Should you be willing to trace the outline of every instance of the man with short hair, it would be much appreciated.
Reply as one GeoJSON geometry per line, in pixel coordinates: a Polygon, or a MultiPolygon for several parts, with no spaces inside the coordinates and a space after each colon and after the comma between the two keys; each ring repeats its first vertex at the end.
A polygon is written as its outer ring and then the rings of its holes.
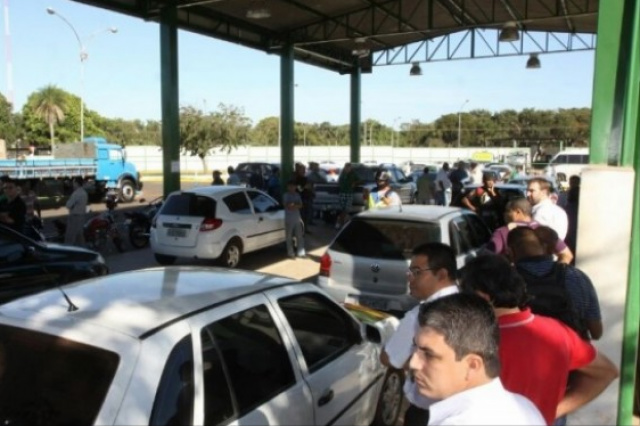
{"type": "Polygon", "coordinates": [[[559,237],[563,240],[566,238],[568,227],[568,218],[566,212],[560,207],[555,204],[550,197],[551,193],[551,184],[546,178],[537,177],[529,180],[527,187],[527,197],[533,206],[532,213],[533,219],[542,225],[549,226],[557,232],[559,237]]]}
{"type": "Polygon", "coordinates": [[[83,177],[75,177],[72,182],[74,191],[69,198],[66,204],[66,206],[69,211],[65,236],[64,243],[69,244],[82,246],[85,242],[83,230],[88,202],[88,195],[83,186],[84,182],[83,177]]]}
{"type": "Polygon", "coordinates": [[[420,176],[417,180],[416,184],[417,188],[417,203],[422,205],[433,204],[435,195],[435,186],[434,179],[430,175],[430,171],[427,165],[420,176]]]}
{"type": "Polygon", "coordinates": [[[415,334],[415,347],[409,363],[416,385],[422,395],[438,401],[430,405],[428,425],[542,425],[546,422],[534,404],[524,396],[507,391],[500,380],[501,364],[499,353],[499,330],[495,315],[490,305],[479,296],[472,294],[453,294],[421,306],[418,318],[419,328],[415,334]]]}
{"type": "Polygon", "coordinates": [[[464,161],[460,160],[457,164],[456,168],[449,174],[449,178],[451,182],[452,186],[452,196],[450,205],[455,206],[460,206],[463,188],[464,188],[464,183],[469,179],[469,175],[466,168],[464,161]]]}
{"type": "Polygon", "coordinates": [[[24,233],[26,220],[27,208],[25,202],[20,196],[20,188],[15,180],[10,178],[4,180],[3,185],[4,194],[6,198],[0,218],[0,223],[3,223],[14,230],[22,234],[24,233]]]}
{"type": "MultiPolygon", "coordinates": [[[[445,244],[432,242],[417,246],[413,251],[407,275],[410,295],[421,303],[409,311],[403,317],[394,333],[385,345],[380,358],[383,365],[399,369],[406,369],[413,350],[413,341],[417,324],[417,320],[420,304],[429,303],[441,297],[458,292],[456,281],[456,258],[453,249],[445,244]]],[[[427,409],[433,401],[420,394],[414,381],[408,378],[404,384],[404,393],[410,405],[405,414],[404,425],[426,424],[428,417],[427,409]]]]}
{"type": "Polygon", "coordinates": [[[471,260],[466,265],[461,284],[464,292],[476,294],[491,303],[497,317],[500,331],[500,359],[502,367],[500,376],[506,389],[526,396],[538,407],[549,425],[554,424],[555,419],[574,411],[595,398],[617,377],[617,369],[607,357],[600,353],[588,342],[580,338],[574,330],[556,319],[534,314],[527,305],[529,299],[526,283],[504,257],[496,255],[484,255],[471,260]],[[572,376],[570,388],[566,391],[570,372],[572,376]]]}
{"type": "MultiPolygon", "coordinates": [[[[496,254],[507,255],[507,237],[510,231],[520,226],[525,226],[533,229],[537,228],[541,225],[532,218],[532,208],[531,204],[525,197],[513,199],[506,204],[504,215],[504,219],[507,224],[496,229],[486,247],[488,250],[496,254]]],[[[557,257],[559,262],[570,264],[573,259],[573,254],[566,244],[562,240],[558,239],[557,243],[552,248],[553,252],[557,257]]]]}
{"type": "MultiPolygon", "coordinates": [[[[535,230],[527,227],[518,227],[509,232],[507,239],[508,251],[509,256],[519,274],[523,277],[528,284],[529,291],[532,295],[537,289],[532,286],[549,288],[557,284],[554,294],[554,305],[563,308],[562,303],[569,302],[568,306],[564,307],[565,312],[559,312],[577,322],[577,327],[585,336],[597,340],[602,336],[603,327],[599,300],[595,289],[589,277],[582,271],[570,265],[562,264],[554,261],[542,239],[543,234],[549,234],[550,228],[539,225],[535,230]]],[[[539,296],[537,304],[543,302],[539,296]]],[[[551,240],[548,244],[554,244],[551,240]]]]}
{"type": "Polygon", "coordinates": [[[436,204],[445,206],[449,206],[451,199],[452,182],[449,178],[449,173],[450,167],[447,161],[442,166],[442,168],[437,172],[436,179],[436,204]]]}

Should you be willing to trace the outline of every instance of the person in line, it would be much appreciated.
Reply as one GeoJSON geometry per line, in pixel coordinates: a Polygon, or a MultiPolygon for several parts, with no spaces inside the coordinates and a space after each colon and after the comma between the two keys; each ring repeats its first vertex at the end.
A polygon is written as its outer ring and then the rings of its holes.
{"type": "Polygon", "coordinates": [[[527,305],[529,301],[526,284],[506,258],[496,255],[484,255],[471,260],[466,264],[461,283],[462,291],[479,295],[491,304],[498,319],[500,334],[499,354],[502,367],[500,377],[507,390],[527,396],[539,409],[548,425],[554,424],[554,420],[578,409],[601,394],[618,375],[617,368],[606,356],[600,353],[588,342],[584,340],[570,327],[556,319],[534,314],[527,305]],[[566,392],[570,372],[572,384],[566,392]]]}
{"type": "MultiPolygon", "coordinates": [[[[411,296],[418,300],[419,304],[404,315],[396,330],[387,342],[380,356],[380,360],[383,365],[399,369],[406,369],[412,353],[415,333],[418,323],[417,319],[421,304],[427,304],[441,297],[458,292],[458,287],[455,280],[456,274],[456,260],[454,250],[445,244],[432,242],[424,244],[414,248],[407,274],[408,285],[411,296]]],[[[404,393],[409,405],[404,417],[404,425],[425,425],[428,419],[427,411],[432,403],[433,399],[422,395],[417,388],[414,380],[408,379],[404,383],[404,393]]]]}
{"type": "Polygon", "coordinates": [[[309,169],[306,175],[309,188],[311,192],[311,205],[308,212],[309,216],[308,221],[310,225],[314,225],[314,219],[317,218],[320,212],[313,209],[313,200],[315,197],[315,185],[320,184],[327,183],[326,175],[323,175],[320,169],[319,163],[311,161],[309,164],[309,169]]]}
{"type": "Polygon", "coordinates": [[[437,401],[430,406],[428,425],[545,425],[545,421],[537,407],[526,397],[506,390],[500,378],[501,364],[499,353],[499,334],[498,323],[489,303],[477,295],[460,293],[446,296],[421,306],[418,318],[419,327],[415,334],[415,348],[408,364],[415,382],[422,395],[437,401]]]}
{"type": "Polygon", "coordinates": [[[492,174],[486,173],[483,176],[483,185],[477,188],[462,198],[461,202],[461,206],[477,213],[492,231],[502,225],[503,219],[504,200],[495,187],[495,178],[492,174]]]}
{"type": "Polygon", "coordinates": [[[471,162],[470,165],[470,183],[478,183],[478,184],[482,183],[482,179],[483,175],[482,168],[477,162],[471,162]]]}
{"type": "Polygon", "coordinates": [[[24,234],[27,208],[24,201],[20,196],[20,189],[17,183],[14,179],[8,178],[3,181],[3,189],[6,200],[3,204],[2,212],[0,214],[0,223],[3,223],[17,232],[24,234]]]}
{"type": "Polygon", "coordinates": [[[304,246],[304,236],[302,231],[301,216],[300,212],[303,207],[303,203],[297,188],[297,180],[292,180],[287,183],[287,190],[283,195],[283,204],[285,208],[285,223],[286,243],[287,253],[289,258],[294,259],[297,257],[306,258],[306,254],[304,246]]]}
{"type": "Polygon", "coordinates": [[[390,187],[391,177],[388,171],[381,170],[377,170],[375,178],[377,186],[373,190],[369,192],[368,199],[368,209],[374,209],[392,206],[397,206],[401,205],[401,200],[398,194],[390,187]]]}
{"type": "MultiPolygon", "coordinates": [[[[547,293],[553,291],[554,300],[545,305],[546,309],[564,310],[558,314],[568,318],[568,322],[575,323],[575,328],[586,337],[597,340],[603,335],[603,326],[598,295],[589,277],[582,271],[572,266],[556,262],[549,253],[550,251],[543,241],[550,245],[556,242],[548,236],[552,232],[556,241],[558,237],[550,227],[539,226],[535,230],[527,227],[518,227],[509,232],[507,239],[508,250],[509,256],[519,274],[526,280],[530,294],[543,291],[547,293]]],[[[537,299],[539,304],[544,301],[540,293],[537,299]]]]}
{"type": "MultiPolygon", "coordinates": [[[[520,226],[524,226],[535,229],[541,225],[532,218],[532,208],[531,204],[525,197],[513,199],[506,204],[504,215],[504,219],[507,224],[498,228],[494,231],[490,241],[486,246],[487,250],[497,254],[507,256],[507,238],[510,231],[520,226]]],[[[558,239],[557,243],[553,246],[551,246],[552,254],[556,255],[559,262],[570,264],[573,260],[573,254],[569,247],[562,240],[558,239]]]]}
{"type": "Polygon", "coordinates": [[[73,187],[73,191],[66,204],[66,206],[69,211],[66,230],[65,234],[64,243],[68,244],[81,246],[85,244],[83,229],[87,209],[88,199],[88,195],[83,186],[84,182],[83,177],[74,177],[72,183],[73,187]]]}
{"type": "Polygon", "coordinates": [[[221,172],[218,170],[214,170],[212,174],[213,178],[211,185],[224,185],[225,183],[222,178],[221,176],[221,172]]]}
{"type": "Polygon", "coordinates": [[[351,163],[347,162],[344,165],[338,179],[339,203],[339,211],[335,227],[336,229],[340,229],[346,222],[352,206],[355,186],[358,184],[358,177],[356,173],[353,169],[351,163]]]}
{"type": "Polygon", "coordinates": [[[540,177],[529,179],[527,187],[527,197],[533,206],[532,213],[533,219],[540,224],[548,226],[555,230],[561,239],[565,240],[568,230],[568,218],[566,212],[552,201],[551,194],[551,184],[547,179],[540,177]]]}
{"type": "Polygon", "coordinates": [[[418,179],[416,184],[417,186],[417,203],[422,205],[433,204],[435,203],[435,186],[434,182],[429,175],[429,167],[424,167],[422,175],[418,179]]]}
{"type": "Polygon", "coordinates": [[[312,184],[306,176],[306,166],[301,163],[296,163],[294,170],[294,179],[296,183],[298,192],[302,200],[303,205],[300,212],[304,226],[305,232],[310,234],[311,232],[309,227],[312,223],[313,201],[313,193],[312,184]]]}
{"type": "Polygon", "coordinates": [[[436,204],[444,206],[449,206],[451,201],[452,182],[449,178],[449,173],[450,167],[447,161],[442,166],[442,167],[438,172],[436,178],[436,204]]]}
{"type": "Polygon", "coordinates": [[[452,196],[450,205],[455,206],[461,206],[461,200],[465,182],[469,179],[469,175],[466,169],[466,164],[461,159],[457,164],[455,169],[449,174],[449,179],[452,185],[452,196]]]}
{"type": "Polygon", "coordinates": [[[581,177],[573,174],[569,179],[569,187],[567,194],[566,205],[563,207],[567,215],[568,223],[567,236],[566,234],[565,241],[570,248],[575,254],[577,247],[577,234],[578,222],[579,200],[581,177]]]}
{"type": "Polygon", "coordinates": [[[227,170],[228,176],[226,183],[228,185],[239,185],[241,184],[241,180],[239,176],[235,171],[234,167],[232,166],[228,166],[227,170]]]}

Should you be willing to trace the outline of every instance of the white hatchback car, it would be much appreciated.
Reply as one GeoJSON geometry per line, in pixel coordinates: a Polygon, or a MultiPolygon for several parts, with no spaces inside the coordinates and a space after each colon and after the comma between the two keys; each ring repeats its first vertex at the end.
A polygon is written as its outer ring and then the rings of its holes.
{"type": "Polygon", "coordinates": [[[390,425],[396,422],[402,396],[401,384],[378,361],[382,340],[394,330],[387,328],[389,317],[366,325],[312,284],[253,272],[214,268],[185,266],[156,268],[127,272],[83,281],[13,301],[0,307],[0,423],[7,424],[52,425],[72,424],[91,425],[215,425],[219,424],[304,425],[369,425],[384,412],[390,425]],[[396,398],[389,397],[392,385],[396,398]],[[395,406],[383,407],[391,401],[395,406]]]}
{"type": "Polygon", "coordinates": [[[469,210],[457,208],[426,205],[410,205],[362,212],[351,219],[339,232],[321,258],[318,285],[340,302],[358,303],[377,309],[401,314],[415,306],[417,302],[409,293],[406,277],[412,251],[418,245],[429,242],[440,242],[451,246],[456,253],[458,270],[462,269],[470,258],[474,257],[491,236],[489,229],[477,215],[469,210]]]}
{"type": "Polygon", "coordinates": [[[283,207],[274,199],[260,190],[238,186],[209,186],[174,192],[169,195],[153,221],[150,233],[151,248],[159,264],[166,265],[173,264],[178,257],[204,259],[220,259],[222,266],[235,267],[240,263],[243,254],[279,244],[285,242],[284,213],[283,207]]]}

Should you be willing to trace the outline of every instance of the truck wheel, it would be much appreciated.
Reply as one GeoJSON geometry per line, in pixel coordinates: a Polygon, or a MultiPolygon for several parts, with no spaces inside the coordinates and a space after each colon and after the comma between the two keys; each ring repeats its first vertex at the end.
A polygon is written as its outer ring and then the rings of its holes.
{"type": "Polygon", "coordinates": [[[218,260],[222,266],[229,268],[233,268],[237,267],[240,262],[242,256],[242,252],[241,243],[235,238],[230,241],[227,244],[218,260]]]}
{"type": "Polygon", "coordinates": [[[164,255],[156,253],[155,255],[154,253],[155,260],[161,265],[170,265],[174,264],[176,260],[176,256],[164,255]]]}
{"type": "Polygon", "coordinates": [[[130,180],[122,180],[121,186],[119,192],[119,197],[120,201],[127,203],[131,202],[134,200],[136,192],[135,190],[134,183],[130,180]]]}

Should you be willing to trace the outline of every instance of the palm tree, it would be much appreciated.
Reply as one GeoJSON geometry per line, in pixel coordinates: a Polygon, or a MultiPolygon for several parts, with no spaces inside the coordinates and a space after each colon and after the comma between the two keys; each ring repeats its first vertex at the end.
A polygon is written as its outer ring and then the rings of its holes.
{"type": "Polygon", "coordinates": [[[61,89],[54,85],[48,85],[35,94],[34,104],[35,106],[34,113],[48,124],[49,129],[52,153],[54,147],[55,131],[54,129],[56,125],[64,121],[65,117],[64,111],[65,99],[64,93],[61,89]]]}

